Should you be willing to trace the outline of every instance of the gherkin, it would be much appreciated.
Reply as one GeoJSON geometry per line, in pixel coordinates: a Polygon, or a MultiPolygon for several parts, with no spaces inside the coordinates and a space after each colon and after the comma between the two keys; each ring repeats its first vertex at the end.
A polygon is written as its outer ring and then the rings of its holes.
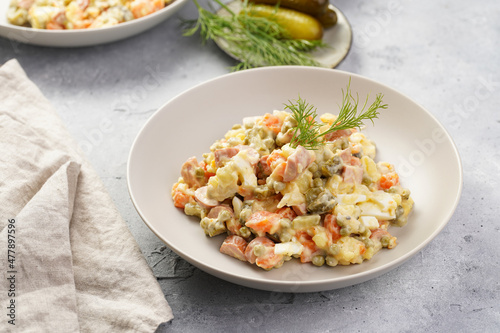
{"type": "Polygon", "coordinates": [[[331,192],[328,189],[320,187],[314,187],[306,192],[306,199],[307,209],[310,213],[315,214],[324,214],[332,211],[337,203],[335,198],[331,192]]]}
{"type": "Polygon", "coordinates": [[[330,177],[336,174],[340,174],[342,171],[343,167],[343,163],[340,157],[336,155],[329,160],[321,166],[321,170],[322,176],[326,177],[330,177]]]}

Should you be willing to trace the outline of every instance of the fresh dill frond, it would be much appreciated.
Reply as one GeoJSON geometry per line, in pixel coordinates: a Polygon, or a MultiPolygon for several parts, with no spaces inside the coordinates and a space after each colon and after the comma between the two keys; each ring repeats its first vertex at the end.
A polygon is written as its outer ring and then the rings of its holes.
{"type": "Polygon", "coordinates": [[[363,124],[363,120],[370,120],[374,125],[374,119],[379,117],[379,109],[387,109],[388,105],[383,103],[383,94],[377,94],[374,102],[370,105],[366,111],[365,111],[369,98],[368,94],[358,116],[359,96],[357,93],[356,98],[352,95],[350,87],[351,80],[349,80],[346,91],[342,90],[343,98],[342,102],[336,123],[331,126],[328,130],[320,134],[319,136],[323,136],[334,131],[355,128],[360,128],[363,124]]]}
{"type": "Polygon", "coordinates": [[[316,123],[314,119],[317,116],[316,109],[300,98],[293,103],[289,101],[290,104],[285,104],[285,109],[291,110],[293,119],[297,122],[290,145],[295,148],[300,145],[308,149],[317,149],[323,142],[322,137],[335,131],[343,130],[353,128],[360,128],[363,124],[363,120],[369,120],[374,124],[374,119],[378,118],[380,109],[387,109],[388,105],[383,103],[383,94],[377,94],[374,102],[366,109],[370,95],[367,96],[363,106],[359,111],[359,97],[357,93],[355,98],[351,92],[350,86],[351,80],[349,80],[346,90],[342,90],[343,97],[338,116],[335,122],[327,130],[320,133],[319,128],[321,124],[316,123]]]}
{"type": "MultiPolygon", "coordinates": [[[[231,24],[227,20],[223,19],[216,14],[207,10],[200,6],[197,0],[192,0],[197,7],[199,16],[197,20],[184,20],[182,23],[185,29],[184,28],[183,36],[193,36],[199,29],[202,39],[203,43],[209,40],[213,40],[217,38],[221,35],[230,33],[231,28],[231,24]]],[[[221,3],[217,0],[214,0],[218,3],[233,14],[227,7],[227,6],[221,3]]]]}
{"type": "Polygon", "coordinates": [[[285,104],[285,109],[289,109],[291,111],[293,119],[297,122],[297,126],[293,130],[293,135],[289,146],[296,148],[299,144],[308,149],[315,149],[319,144],[317,139],[318,123],[314,120],[317,116],[316,108],[299,97],[295,102],[289,101],[290,104],[285,104]]]}
{"type": "Polygon", "coordinates": [[[319,62],[312,58],[310,52],[316,49],[329,46],[318,39],[313,41],[287,38],[286,30],[277,22],[269,18],[253,16],[248,14],[249,5],[246,0],[242,2],[243,9],[237,14],[219,0],[213,0],[230,14],[226,16],[217,15],[201,7],[197,0],[193,0],[199,12],[199,19],[183,22],[189,27],[184,32],[184,36],[193,36],[198,30],[204,42],[208,40],[218,41],[223,40],[228,46],[228,50],[241,62],[230,69],[235,70],[240,70],[263,66],[297,65],[304,66],[320,66],[319,62]]]}

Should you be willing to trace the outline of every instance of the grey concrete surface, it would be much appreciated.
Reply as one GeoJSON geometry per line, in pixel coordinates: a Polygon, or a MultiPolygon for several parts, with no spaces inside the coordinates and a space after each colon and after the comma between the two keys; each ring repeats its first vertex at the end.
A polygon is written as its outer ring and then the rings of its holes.
{"type": "Polygon", "coordinates": [[[159,332],[398,332],[500,332],[500,193],[499,189],[500,159],[500,51],[500,3],[496,0],[469,1],[459,0],[384,1],[380,0],[334,0],[334,4],[342,10],[352,24],[354,40],[350,54],[337,68],[372,78],[400,90],[428,109],[447,128],[459,149],[464,169],[464,190],[457,210],[443,231],[423,250],[400,267],[380,277],[361,284],[336,290],[301,294],[275,294],[234,285],[209,275],[185,262],[167,248],[143,223],[129,199],[126,182],[126,166],[129,149],[138,131],[152,113],[166,101],[194,85],[226,73],[235,62],[210,42],[203,47],[197,37],[182,37],[179,17],[195,18],[197,14],[193,3],[189,3],[174,17],[154,28],[137,36],[111,44],[85,48],[61,49],[30,46],[0,38],[0,63],[16,57],[29,76],[53,104],[99,173],[153,270],[174,313],[176,319],[158,328],[159,332]],[[138,89],[148,79],[148,89],[138,89]]]}

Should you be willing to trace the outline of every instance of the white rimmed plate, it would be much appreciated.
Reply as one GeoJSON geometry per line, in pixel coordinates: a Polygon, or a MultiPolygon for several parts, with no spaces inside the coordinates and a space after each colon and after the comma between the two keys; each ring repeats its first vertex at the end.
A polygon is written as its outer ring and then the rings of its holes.
{"type": "MultiPolygon", "coordinates": [[[[325,29],[322,40],[326,44],[330,47],[327,48],[319,49],[311,53],[311,55],[322,67],[331,68],[335,68],[347,55],[350,49],[352,42],[352,29],[345,15],[336,7],[330,4],[329,6],[334,9],[337,15],[337,22],[335,26],[325,29]]],[[[236,60],[241,60],[236,56],[234,55],[226,41],[223,39],[218,39],[214,41],[223,51],[236,60]]],[[[242,9],[241,0],[237,0],[227,4],[227,7],[235,13],[237,13],[242,9]]],[[[225,16],[230,14],[223,8],[218,11],[218,15],[225,16]]]]}
{"type": "Polygon", "coordinates": [[[79,47],[95,45],[113,42],[133,36],[149,29],[167,19],[183,7],[190,0],[177,0],[161,10],[150,15],[134,20],[119,24],[115,26],[103,28],[75,30],[46,30],[23,27],[13,25],[8,22],[6,16],[10,0],[0,0],[0,36],[19,42],[41,46],[60,47],[79,47]]]}
{"type": "Polygon", "coordinates": [[[200,269],[228,281],[250,287],[272,291],[291,292],[309,292],[339,288],[367,281],[393,269],[417,253],[441,231],[451,217],[458,203],[462,187],[462,170],[459,156],[452,140],[445,130],[431,114],[409,98],[389,87],[355,74],[323,68],[286,66],[282,67],[266,67],[229,74],[209,81],[192,88],[169,101],[150,118],[138,134],[130,151],[127,174],[130,196],[139,214],[155,234],[180,256],[200,269]],[[299,96],[317,107],[319,114],[327,112],[337,113],[342,90],[351,76],[351,90],[361,95],[382,93],[389,108],[381,113],[374,126],[368,123],[365,133],[377,143],[378,159],[394,163],[404,186],[410,189],[416,204],[408,223],[404,228],[393,227],[390,232],[398,238],[399,246],[390,250],[385,249],[363,264],[340,267],[318,267],[293,260],[282,267],[268,272],[218,252],[223,237],[209,238],[205,236],[197,219],[185,216],[183,212],[173,206],[169,190],[180,175],[180,167],[189,156],[197,156],[199,160],[215,140],[223,137],[226,131],[245,117],[259,115],[282,108],[284,103],[299,96]]]}

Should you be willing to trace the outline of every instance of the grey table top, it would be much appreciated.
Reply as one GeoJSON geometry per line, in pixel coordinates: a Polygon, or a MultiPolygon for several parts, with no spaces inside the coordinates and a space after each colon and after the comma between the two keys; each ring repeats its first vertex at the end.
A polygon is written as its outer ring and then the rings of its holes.
{"type": "Polygon", "coordinates": [[[461,0],[384,1],[378,0],[335,0],[334,4],[342,10],[352,24],[354,39],[351,51],[338,68],[372,78],[400,90],[428,109],[448,129],[459,150],[464,168],[464,189],[457,210],[443,231],[423,250],[403,265],[380,277],[358,285],[324,292],[297,294],[289,293],[277,295],[232,284],[209,275],[185,262],[169,250],[143,223],[129,199],[126,182],[126,166],[129,149],[138,131],[152,113],[166,101],[194,85],[226,73],[235,62],[210,42],[203,47],[197,37],[182,37],[178,17],[195,18],[197,14],[193,3],[188,3],[176,16],[140,35],[107,45],[70,49],[47,48],[21,44],[0,38],[0,63],[16,57],[29,76],[56,108],[102,178],[158,280],[175,316],[173,321],[160,327],[159,332],[251,331],[440,332],[500,332],[500,221],[499,217],[500,131],[500,54],[497,49],[500,38],[500,2],[493,0],[472,2],[461,0]],[[139,92],[135,89],[151,77],[156,84],[139,92]],[[104,132],[99,129],[110,124],[104,132]]]}

